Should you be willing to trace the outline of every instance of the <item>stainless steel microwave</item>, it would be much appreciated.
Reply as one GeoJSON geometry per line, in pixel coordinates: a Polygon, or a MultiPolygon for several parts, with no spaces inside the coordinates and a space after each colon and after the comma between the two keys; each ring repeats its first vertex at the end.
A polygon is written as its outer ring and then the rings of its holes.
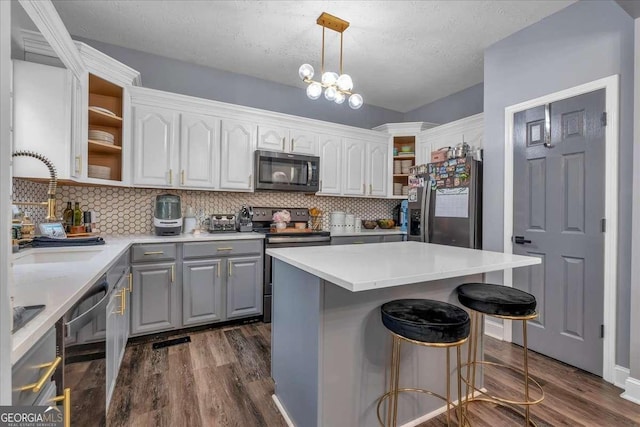
{"type": "Polygon", "coordinates": [[[319,175],[320,157],[285,153],[256,150],[255,155],[255,190],[262,190],[285,191],[295,191],[313,193],[319,191],[319,175]]]}

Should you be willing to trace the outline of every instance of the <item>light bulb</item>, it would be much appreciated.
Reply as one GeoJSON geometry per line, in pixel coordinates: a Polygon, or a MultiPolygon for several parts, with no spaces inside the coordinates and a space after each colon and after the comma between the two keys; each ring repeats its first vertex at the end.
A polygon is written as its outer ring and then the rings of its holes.
{"type": "Polygon", "coordinates": [[[309,64],[304,64],[300,66],[299,71],[299,75],[302,80],[309,79],[313,78],[314,72],[314,71],[313,67],[309,64]]]}
{"type": "Polygon", "coordinates": [[[351,91],[353,88],[353,82],[351,77],[347,74],[341,74],[337,80],[337,85],[340,90],[347,91],[351,91]]]}
{"type": "Polygon", "coordinates": [[[331,87],[326,88],[324,94],[325,98],[330,101],[331,101],[335,100],[337,93],[336,89],[334,87],[330,86],[331,87]]]}
{"type": "Polygon", "coordinates": [[[346,97],[344,93],[339,91],[337,91],[334,102],[337,104],[341,104],[345,101],[346,97]]]}
{"type": "Polygon", "coordinates": [[[306,91],[307,95],[310,99],[315,100],[319,98],[322,93],[322,87],[320,83],[314,82],[308,86],[306,91]]]}
{"type": "Polygon", "coordinates": [[[363,104],[363,99],[361,95],[357,94],[352,94],[349,98],[349,102],[348,100],[349,106],[353,109],[360,109],[363,104]]]}
{"type": "Polygon", "coordinates": [[[325,72],[322,76],[322,83],[325,85],[333,85],[337,82],[338,77],[337,73],[333,72],[325,72]]]}

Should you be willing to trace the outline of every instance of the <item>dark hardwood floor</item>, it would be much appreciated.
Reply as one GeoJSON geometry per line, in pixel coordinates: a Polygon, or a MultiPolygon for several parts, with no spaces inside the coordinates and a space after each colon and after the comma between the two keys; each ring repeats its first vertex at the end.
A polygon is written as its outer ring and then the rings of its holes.
{"type": "MultiPolygon", "coordinates": [[[[127,347],[107,419],[108,426],[183,426],[187,427],[230,426],[246,427],[261,426],[287,426],[272,401],[273,383],[269,375],[270,363],[270,325],[257,323],[188,333],[192,342],[154,350],[150,342],[131,344],[127,347]]],[[[595,376],[532,352],[530,362],[531,375],[545,388],[545,401],[532,409],[533,420],[540,426],[640,426],[640,407],[619,397],[622,390],[595,376]]],[[[73,426],[99,425],[94,416],[100,408],[104,409],[104,385],[97,380],[104,371],[104,359],[68,365],[66,382],[72,388],[73,426]]],[[[523,420],[504,408],[484,403],[474,403],[471,408],[473,425],[491,427],[521,425],[523,420]]],[[[487,337],[486,346],[487,360],[499,361],[519,367],[522,363],[522,348],[487,337]]],[[[503,370],[492,368],[487,371],[486,387],[517,397],[518,379],[503,370]]],[[[420,425],[421,427],[446,425],[443,415],[420,425]]]]}

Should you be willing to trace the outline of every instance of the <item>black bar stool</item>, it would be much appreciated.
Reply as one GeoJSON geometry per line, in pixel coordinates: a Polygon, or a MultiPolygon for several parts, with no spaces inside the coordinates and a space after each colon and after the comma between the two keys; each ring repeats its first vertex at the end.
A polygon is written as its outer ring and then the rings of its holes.
{"type": "Polygon", "coordinates": [[[390,371],[390,389],[378,399],[377,410],[377,415],[381,426],[395,427],[397,423],[398,397],[399,392],[413,392],[424,393],[441,399],[447,402],[447,425],[451,425],[451,416],[450,411],[452,404],[450,393],[450,348],[455,347],[457,351],[457,371],[458,405],[458,425],[462,419],[461,390],[461,360],[460,347],[467,341],[470,331],[470,319],[466,311],[459,307],[448,303],[425,299],[401,299],[385,303],[381,308],[382,321],[384,325],[392,334],[392,353],[390,371]],[[446,348],[446,375],[447,393],[446,397],[425,389],[411,388],[399,388],[400,360],[400,348],[403,341],[417,345],[431,347],[446,348]],[[383,401],[389,399],[387,407],[387,425],[383,422],[380,413],[380,408],[383,401]]]}
{"type": "Polygon", "coordinates": [[[457,290],[460,303],[471,310],[471,330],[466,367],[466,376],[464,380],[466,387],[466,397],[463,405],[466,413],[468,409],[468,403],[474,401],[482,401],[510,407],[525,417],[525,425],[534,424],[530,419],[530,407],[541,402],[544,398],[544,392],[540,384],[529,376],[528,363],[527,332],[527,321],[538,317],[536,310],[537,303],[534,296],[521,290],[510,287],[500,285],[480,283],[469,283],[458,286],[457,290]],[[504,364],[477,360],[477,351],[479,335],[482,334],[485,315],[503,319],[521,321],[523,330],[523,370],[504,364]],[[490,365],[509,369],[523,375],[524,387],[524,400],[516,400],[492,395],[475,387],[476,365],[490,365]],[[540,392],[540,397],[535,399],[530,398],[530,383],[534,384],[540,392]],[[524,407],[524,414],[516,409],[519,405],[524,407]],[[482,393],[482,397],[475,397],[476,392],[482,393]],[[469,391],[469,386],[472,393],[470,398],[469,391]]]}

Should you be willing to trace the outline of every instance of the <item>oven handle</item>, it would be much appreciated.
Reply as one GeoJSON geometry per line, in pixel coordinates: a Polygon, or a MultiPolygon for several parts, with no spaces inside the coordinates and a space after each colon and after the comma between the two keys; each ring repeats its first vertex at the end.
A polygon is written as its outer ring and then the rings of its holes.
{"type": "Polygon", "coordinates": [[[274,243],[272,244],[281,243],[302,243],[325,242],[330,242],[330,236],[321,236],[317,237],[268,237],[266,244],[274,243]]]}

